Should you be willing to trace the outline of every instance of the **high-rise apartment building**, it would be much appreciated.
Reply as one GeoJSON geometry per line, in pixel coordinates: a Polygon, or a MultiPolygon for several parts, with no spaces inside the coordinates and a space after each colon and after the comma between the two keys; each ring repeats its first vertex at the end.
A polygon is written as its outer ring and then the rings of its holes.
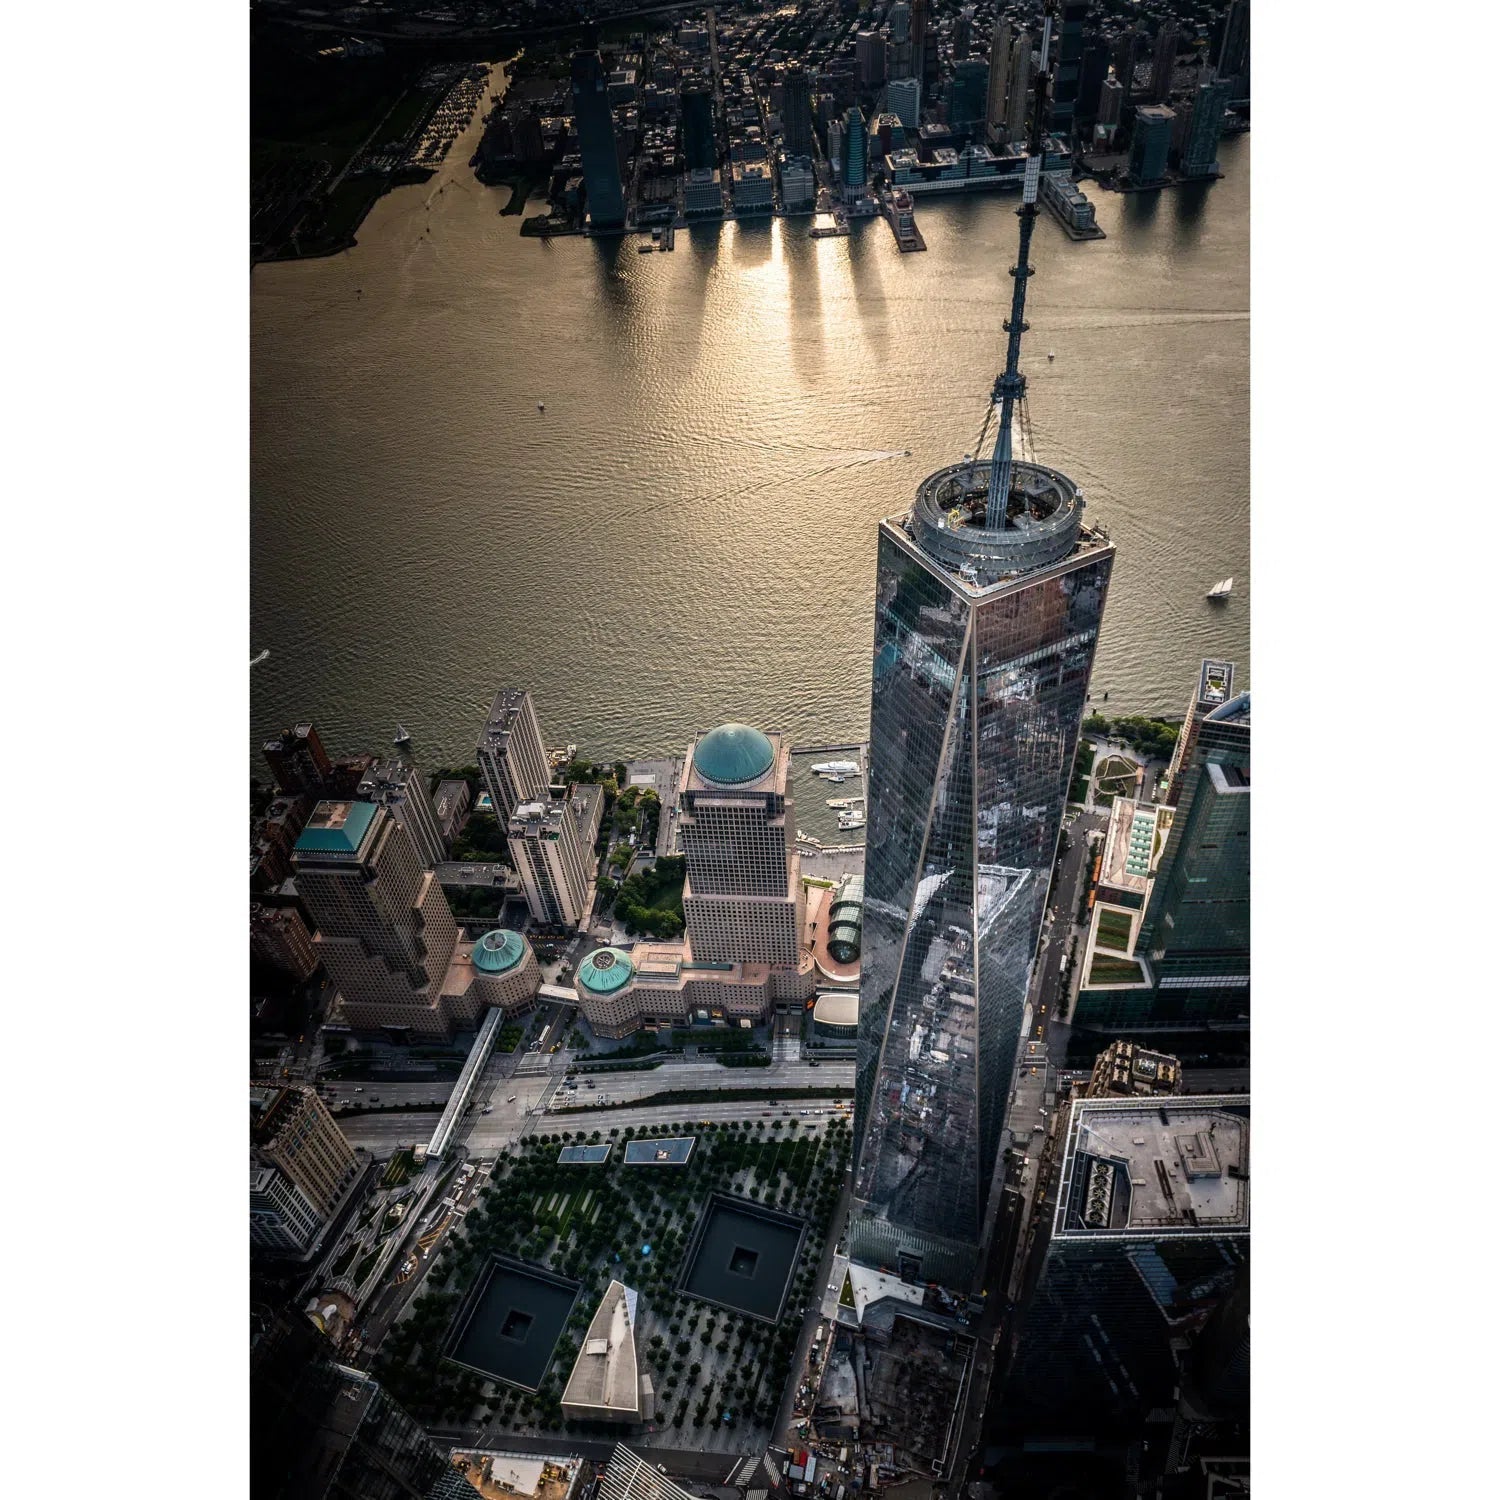
{"type": "MultiPolygon", "coordinates": [[[[1092,0],[1062,0],[1056,42],[1056,58],[1051,92],[1052,102],[1049,129],[1055,130],[1065,141],[1071,135],[1080,92],[1084,47],[1084,24],[1092,0]]],[[[1042,59],[1042,66],[1046,67],[1047,59],[1042,59]]]]}
{"type": "Polygon", "coordinates": [[[252,1086],[250,1092],[251,1147],[254,1158],[279,1170],[296,1187],[316,1213],[326,1218],[337,1206],[359,1168],[353,1151],[336,1122],[312,1089],[296,1086],[266,1088],[252,1086]]]}
{"type": "Polygon", "coordinates": [[[988,65],[980,59],[967,59],[956,63],[949,88],[948,121],[951,130],[957,135],[972,135],[979,131],[984,121],[988,80],[988,65]]]}
{"type": "Polygon", "coordinates": [[[307,1319],[288,1308],[267,1320],[252,1339],[250,1382],[250,1467],[252,1500],[427,1500],[439,1493],[475,1493],[459,1475],[456,1489],[440,1489],[453,1471],[420,1425],[367,1374],[336,1362],[334,1345],[307,1319]]]}
{"type": "Polygon", "coordinates": [[[250,1236],[252,1245],[270,1252],[295,1255],[308,1250],[327,1221],[326,1216],[319,1213],[303,1193],[277,1167],[257,1159],[252,1151],[250,1166],[250,1236]]]}
{"type": "Polygon", "coordinates": [[[792,64],[786,69],[783,80],[784,93],[782,111],[784,148],[787,156],[811,158],[813,150],[813,129],[810,80],[806,68],[798,64],[792,64]]]}
{"type": "Polygon", "coordinates": [[[887,89],[887,110],[896,115],[905,129],[910,132],[916,132],[920,123],[921,82],[916,78],[891,79],[887,89]]]}
{"type": "Polygon", "coordinates": [[[284,731],[276,738],[265,742],[261,750],[280,789],[287,793],[300,793],[315,797],[322,794],[332,773],[332,764],[314,724],[304,722],[284,731]]]}
{"type": "Polygon", "coordinates": [[[842,179],[846,195],[852,197],[861,194],[864,190],[869,176],[868,151],[868,132],[864,117],[858,106],[851,106],[846,113],[844,131],[844,158],[842,179]]]}
{"type": "Polygon", "coordinates": [[[623,231],[626,215],[614,121],[609,102],[607,77],[597,50],[580,51],[573,54],[571,86],[576,130],[578,136],[587,201],[588,223],[595,231],[623,231]]]}
{"type": "Polygon", "coordinates": [[[1022,31],[1013,42],[1010,60],[1006,112],[1007,139],[1014,144],[1025,141],[1031,80],[1032,61],[1031,38],[1022,31]]]}
{"type": "Polygon", "coordinates": [[[790,749],[781,734],[767,734],[744,724],[728,723],[698,737],[688,751],[679,803],[679,830],[686,867],[683,901],[686,927],[694,959],[701,962],[759,963],[796,968],[801,936],[802,892],[790,782],[790,749]]]}
{"type": "Polygon", "coordinates": [[[1011,434],[1015,405],[1026,390],[1018,359],[1042,160],[1037,127],[1019,213],[1021,229],[1004,372],[995,385],[1000,432],[993,459],[965,458],[924,479],[908,512],[882,520],[878,529],[855,1153],[849,1239],[851,1257],[864,1264],[896,1268],[906,1277],[964,1287],[979,1269],[1025,1027],[1031,974],[1114,556],[1105,534],[1084,524],[1082,494],[1071,479],[1051,467],[1014,457],[1011,434]]]}
{"type": "Polygon", "coordinates": [[[912,72],[921,79],[925,87],[937,83],[939,65],[937,29],[930,10],[929,0],[911,0],[911,18],[910,39],[912,50],[912,72]]]}
{"type": "Polygon", "coordinates": [[[1199,729],[1204,718],[1229,700],[1234,693],[1235,663],[1205,658],[1201,664],[1199,677],[1188,705],[1168,770],[1168,789],[1164,800],[1169,806],[1176,807],[1181,798],[1183,768],[1192,764],[1199,729]]]}
{"type": "Polygon", "coordinates": [[[975,10],[972,5],[964,5],[955,19],[953,29],[953,55],[956,61],[963,61],[969,57],[972,45],[975,10]]]}
{"type": "Polygon", "coordinates": [[[1162,181],[1165,177],[1175,118],[1175,111],[1160,105],[1148,105],[1136,108],[1131,140],[1129,176],[1136,185],[1148,185],[1162,181]]]}
{"type": "Polygon", "coordinates": [[[911,41],[912,8],[907,0],[896,0],[887,14],[887,24],[889,28],[892,42],[898,44],[907,44],[911,41]]]}
{"type": "Polygon", "coordinates": [[[582,798],[575,793],[563,799],[525,802],[515,807],[507,826],[510,854],[521,880],[533,920],[546,925],[576,927],[585,915],[594,878],[595,859],[579,833],[585,811],[582,798]]]}
{"type": "Polygon", "coordinates": [[[1217,71],[1220,77],[1228,81],[1240,80],[1248,74],[1250,63],[1250,0],[1232,0],[1225,17],[1217,65],[1217,71]]]}
{"type": "Polygon", "coordinates": [[[317,970],[319,958],[311,936],[298,911],[293,907],[274,907],[253,903],[250,909],[250,946],[253,957],[288,974],[299,983],[305,982],[317,970]]]}
{"type": "Polygon", "coordinates": [[[1218,176],[1217,148],[1220,139],[1229,90],[1227,85],[1222,79],[1212,78],[1200,83],[1196,90],[1185,143],[1181,157],[1180,170],[1183,178],[1218,176]]]}
{"type": "Polygon", "coordinates": [[[434,871],[425,869],[412,841],[386,808],[367,802],[320,802],[293,851],[298,892],[318,928],[314,945],[342,998],[347,1021],[357,1029],[385,1029],[422,1036],[447,1036],[452,1030],[440,1003],[441,984],[458,943],[458,929],[434,871]]]}
{"type": "Polygon", "coordinates": [[[424,865],[432,868],[447,859],[447,847],[425,778],[417,766],[409,761],[376,761],[363,775],[356,793],[359,800],[375,803],[386,808],[411,839],[424,865]]]}
{"type": "Polygon", "coordinates": [[[1150,91],[1152,101],[1159,104],[1166,104],[1170,98],[1175,70],[1179,39],[1179,29],[1173,20],[1164,20],[1154,44],[1150,91]]]}
{"type": "MultiPolygon", "coordinates": [[[[1214,1312],[1243,1286],[1250,1248],[1250,1100],[1246,1095],[1083,1099],[1073,1105],[1062,1151],[1055,1210],[1034,1297],[1024,1313],[991,1423],[998,1434],[1035,1443],[1084,1437],[1100,1442],[1135,1438],[1154,1412],[1169,1420],[1175,1396],[1204,1334],[1213,1332],[1214,1312]]],[[[1244,1340],[1209,1339],[1239,1349],[1244,1340]]]]}
{"type": "Polygon", "coordinates": [[[1123,107],[1126,90],[1117,78],[1111,75],[1105,79],[1101,87],[1096,120],[1097,129],[1113,133],[1118,130],[1123,116],[1123,107]]]}
{"type": "Polygon", "coordinates": [[[696,81],[683,87],[681,94],[681,115],[683,151],[687,172],[711,170],[717,165],[717,154],[713,94],[709,83],[696,81]]]}
{"type": "Polygon", "coordinates": [[[860,89],[867,92],[875,92],[886,81],[886,54],[885,39],[880,33],[872,31],[860,31],[856,37],[855,55],[860,89]]]}
{"type": "Polygon", "coordinates": [[[992,37],[989,56],[989,74],[986,105],[986,133],[991,144],[1000,144],[1005,136],[1007,89],[1008,91],[1011,43],[1011,27],[1009,21],[1001,17],[997,17],[992,37]]]}
{"type": "Polygon", "coordinates": [[[476,759],[498,821],[504,826],[517,805],[548,799],[551,776],[550,765],[530,691],[504,688],[496,696],[477,746],[476,759]]]}

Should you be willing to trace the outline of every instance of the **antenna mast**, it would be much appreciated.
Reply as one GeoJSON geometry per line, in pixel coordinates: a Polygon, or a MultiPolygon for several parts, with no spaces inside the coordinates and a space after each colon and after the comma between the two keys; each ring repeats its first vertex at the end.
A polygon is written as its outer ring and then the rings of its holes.
{"type": "Polygon", "coordinates": [[[1021,223],[1018,262],[1009,269],[1014,283],[1011,313],[1003,326],[1009,334],[1004,372],[996,379],[991,400],[1000,406],[1000,418],[986,506],[986,528],[1004,529],[1013,471],[1012,425],[1015,403],[1025,395],[1026,380],[1019,370],[1021,336],[1027,328],[1024,318],[1027,281],[1034,271],[1029,262],[1029,249],[1038,208],[1037,203],[1044,148],[1044,125],[1047,113],[1050,78],[1048,70],[1054,0],[1048,0],[1043,27],[1035,99],[1023,185],[1023,201],[1017,213],[1021,223]]]}

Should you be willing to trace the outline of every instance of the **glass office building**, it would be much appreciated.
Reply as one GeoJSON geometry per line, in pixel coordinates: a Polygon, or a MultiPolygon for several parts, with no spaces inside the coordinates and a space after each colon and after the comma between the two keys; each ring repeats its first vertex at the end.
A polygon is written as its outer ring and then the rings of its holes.
{"type": "Polygon", "coordinates": [[[1003,526],[986,524],[991,462],[966,460],[924,480],[911,511],[880,523],[873,673],[851,1254],[856,1260],[957,1289],[973,1281],[984,1242],[991,1185],[1002,1147],[1026,1017],[1028,989],[1114,555],[1105,533],[1082,524],[1083,497],[1067,477],[1037,464],[1016,462],[1003,526]]]}

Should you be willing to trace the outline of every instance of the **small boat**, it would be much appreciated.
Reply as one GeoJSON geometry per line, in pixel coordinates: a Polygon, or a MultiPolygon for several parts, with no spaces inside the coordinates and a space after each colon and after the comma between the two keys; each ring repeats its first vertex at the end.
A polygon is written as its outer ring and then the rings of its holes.
{"type": "Polygon", "coordinates": [[[814,764],[811,768],[813,774],[826,776],[831,779],[836,776],[858,775],[861,771],[858,762],[847,760],[838,760],[814,764]]]}
{"type": "Polygon", "coordinates": [[[251,659],[250,666],[253,667],[266,659],[271,654],[269,648],[265,648],[255,657],[251,659]]]}
{"type": "Polygon", "coordinates": [[[1207,592],[1206,599],[1213,601],[1226,599],[1231,595],[1233,584],[1233,577],[1229,576],[1219,581],[1207,592]]]}
{"type": "Polygon", "coordinates": [[[410,743],[411,737],[410,733],[402,726],[398,723],[396,735],[394,737],[393,743],[398,746],[404,746],[410,743]]]}
{"type": "Polygon", "coordinates": [[[540,413],[545,411],[545,403],[541,401],[537,401],[537,409],[540,413]]]}
{"type": "Polygon", "coordinates": [[[1047,357],[1049,363],[1055,361],[1055,351],[1049,351],[1047,357]]]}

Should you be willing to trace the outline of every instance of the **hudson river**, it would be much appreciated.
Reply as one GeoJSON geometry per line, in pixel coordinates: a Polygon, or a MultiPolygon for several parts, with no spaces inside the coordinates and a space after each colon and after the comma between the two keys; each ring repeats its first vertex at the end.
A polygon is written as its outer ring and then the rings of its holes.
{"type": "MultiPolygon", "coordinates": [[[[809,240],[807,218],[679,232],[674,253],[637,254],[639,240],[521,239],[518,218],[498,216],[509,190],[480,187],[468,167],[476,124],[430,183],[396,190],[374,206],[353,250],[328,260],[257,267],[252,276],[252,656],[252,747],[284,724],[313,718],[333,751],[387,748],[399,720],[423,766],[466,762],[497,686],[531,686],[548,743],[577,742],[583,754],[680,752],[695,731],[733,717],[789,732],[795,745],[865,737],[868,715],[876,520],[906,507],[920,478],[974,448],[1002,352],[1017,227],[1013,194],[918,202],[928,252],[901,256],[884,221],[859,222],[848,239],[809,240]]],[[[1036,225],[1024,360],[1036,457],[1075,479],[1119,549],[1093,681],[1110,712],[1183,712],[1202,655],[1225,654],[1249,681],[1249,135],[1224,140],[1222,182],[1125,198],[1084,183],[1107,240],[1073,245],[1047,213],[1036,225]],[[1228,573],[1236,585],[1227,608],[1205,603],[1205,589],[1228,573]]]]}

